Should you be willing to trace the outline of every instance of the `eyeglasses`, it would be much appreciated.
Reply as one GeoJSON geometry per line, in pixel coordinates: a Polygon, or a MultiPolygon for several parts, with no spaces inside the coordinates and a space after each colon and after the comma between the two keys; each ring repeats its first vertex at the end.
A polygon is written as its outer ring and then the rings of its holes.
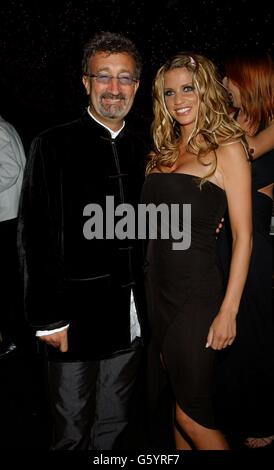
{"type": "Polygon", "coordinates": [[[114,78],[118,80],[120,85],[127,86],[132,86],[133,84],[138,82],[138,80],[130,76],[121,76],[115,77],[110,75],[102,74],[87,74],[85,75],[91,78],[95,78],[96,81],[101,84],[109,84],[114,78]]]}

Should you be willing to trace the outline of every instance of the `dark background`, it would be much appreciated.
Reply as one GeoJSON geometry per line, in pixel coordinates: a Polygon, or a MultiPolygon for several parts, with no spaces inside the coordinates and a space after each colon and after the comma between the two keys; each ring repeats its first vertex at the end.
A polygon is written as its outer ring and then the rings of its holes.
{"type": "Polygon", "coordinates": [[[99,30],[109,30],[124,33],[135,41],[144,59],[142,81],[130,119],[138,119],[140,125],[149,124],[151,117],[151,81],[157,69],[167,58],[180,50],[192,50],[206,55],[217,63],[221,69],[226,54],[247,46],[258,47],[274,53],[274,38],[271,1],[262,0],[251,7],[249,0],[228,1],[206,0],[172,0],[152,2],[148,0],[58,0],[54,2],[42,0],[33,5],[27,0],[7,0],[0,4],[0,114],[15,125],[20,134],[27,150],[31,139],[39,132],[53,125],[78,117],[86,103],[86,98],[81,81],[81,62],[83,45],[93,33],[99,30]]]}

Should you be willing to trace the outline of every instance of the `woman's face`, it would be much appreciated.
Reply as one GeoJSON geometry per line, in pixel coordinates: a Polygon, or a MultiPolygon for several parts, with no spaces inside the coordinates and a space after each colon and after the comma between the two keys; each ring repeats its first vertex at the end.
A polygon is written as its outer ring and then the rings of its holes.
{"type": "Polygon", "coordinates": [[[197,113],[198,111],[199,99],[195,91],[191,73],[184,67],[172,69],[164,74],[164,94],[166,107],[171,116],[182,126],[193,126],[196,120],[197,113]]]}
{"type": "Polygon", "coordinates": [[[234,107],[241,108],[241,98],[240,91],[237,85],[228,77],[224,77],[223,82],[223,84],[228,91],[234,107]]]}

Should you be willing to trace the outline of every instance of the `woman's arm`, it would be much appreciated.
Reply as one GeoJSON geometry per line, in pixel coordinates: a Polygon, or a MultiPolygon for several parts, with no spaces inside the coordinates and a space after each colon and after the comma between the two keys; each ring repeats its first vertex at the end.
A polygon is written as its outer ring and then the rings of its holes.
{"type": "Polygon", "coordinates": [[[274,122],[272,122],[268,127],[260,132],[255,136],[250,136],[246,134],[246,138],[250,149],[252,149],[252,155],[253,159],[256,159],[272,149],[274,149],[274,122]]]}
{"type": "Polygon", "coordinates": [[[236,335],[236,317],[247,275],[252,247],[252,215],[251,192],[251,177],[250,166],[246,158],[246,154],[241,143],[234,143],[218,149],[218,160],[219,170],[222,174],[223,180],[228,202],[228,208],[233,240],[232,247],[232,255],[228,282],[226,292],[221,307],[210,328],[207,340],[207,347],[211,346],[214,349],[221,349],[232,343],[236,335]]]}

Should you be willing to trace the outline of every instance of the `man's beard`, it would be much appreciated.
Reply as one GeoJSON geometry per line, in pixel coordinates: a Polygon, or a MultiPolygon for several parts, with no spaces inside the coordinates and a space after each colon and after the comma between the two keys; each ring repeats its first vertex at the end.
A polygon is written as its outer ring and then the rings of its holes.
{"type": "Polygon", "coordinates": [[[123,117],[125,113],[125,97],[124,95],[120,93],[116,95],[114,95],[110,93],[105,93],[101,95],[99,104],[100,106],[100,110],[104,117],[113,118],[118,118],[122,116],[123,117]],[[117,103],[107,104],[102,101],[107,99],[114,100],[122,100],[118,102],[117,103]]]}

